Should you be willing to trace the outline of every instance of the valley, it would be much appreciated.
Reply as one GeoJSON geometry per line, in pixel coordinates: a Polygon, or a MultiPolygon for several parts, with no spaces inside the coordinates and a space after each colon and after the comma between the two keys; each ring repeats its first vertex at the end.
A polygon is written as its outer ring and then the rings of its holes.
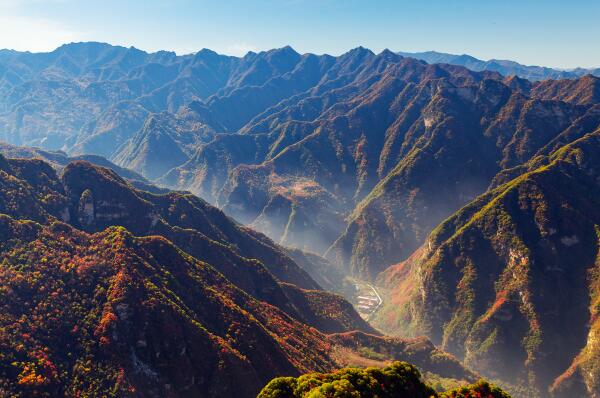
{"type": "Polygon", "coordinates": [[[592,398],[600,395],[600,352],[597,348],[600,250],[600,78],[594,68],[574,71],[529,67],[507,61],[487,62],[439,53],[403,53],[355,48],[339,55],[300,53],[289,46],[232,57],[206,49],[185,56],[165,51],[152,52],[95,42],[68,43],[48,53],[0,51],[0,214],[0,396],[97,396],[98,391],[115,397],[292,397],[306,380],[321,380],[303,392],[332,389],[351,376],[376,386],[408,379],[422,396],[456,397],[463,385],[466,396],[506,397],[501,387],[516,397],[592,398]],[[477,380],[484,376],[499,388],[477,380]]]}

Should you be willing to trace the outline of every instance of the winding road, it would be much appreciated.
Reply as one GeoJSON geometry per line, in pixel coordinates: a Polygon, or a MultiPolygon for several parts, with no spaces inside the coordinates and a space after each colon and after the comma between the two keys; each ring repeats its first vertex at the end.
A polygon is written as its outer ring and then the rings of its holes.
{"type": "Polygon", "coordinates": [[[376,288],[372,285],[368,283],[365,284],[371,289],[378,300],[378,304],[377,305],[369,315],[369,319],[375,314],[381,305],[382,305],[383,301],[376,288]]]}

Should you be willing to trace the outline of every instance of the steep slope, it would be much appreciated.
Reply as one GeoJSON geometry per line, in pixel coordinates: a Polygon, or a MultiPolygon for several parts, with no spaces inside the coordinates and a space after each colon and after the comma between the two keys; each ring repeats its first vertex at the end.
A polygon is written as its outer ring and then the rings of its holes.
{"type": "MultiPolygon", "coordinates": [[[[218,210],[190,194],[172,193],[158,195],[143,191],[138,191],[110,170],[79,161],[68,164],[64,169],[60,179],[49,165],[40,160],[12,159],[4,162],[3,175],[4,189],[0,203],[0,211],[17,218],[30,219],[45,223],[57,219],[89,232],[98,232],[112,226],[122,226],[140,236],[160,235],[167,238],[198,259],[212,264],[234,284],[257,299],[273,304],[297,319],[306,322],[310,319],[315,319],[314,306],[296,307],[279,283],[281,281],[295,283],[307,291],[321,289],[315,281],[286,254],[285,250],[278,247],[265,237],[238,225],[218,210]]],[[[340,316],[358,321],[344,325],[335,331],[359,329],[369,331],[373,330],[360,320],[349,304],[339,307],[346,312],[340,316]]],[[[319,297],[323,303],[329,300],[336,305],[341,300],[337,296],[323,292],[319,297]]],[[[305,264],[312,264],[313,258],[303,258],[305,264]]],[[[312,299],[307,296],[304,301],[312,299]]]]}
{"type": "Polygon", "coordinates": [[[557,99],[583,105],[598,104],[600,101],[600,77],[590,75],[586,75],[581,78],[573,80],[550,80],[542,82],[533,86],[531,92],[532,96],[549,99],[557,99]]]}
{"type": "Polygon", "coordinates": [[[124,165],[133,170],[137,171],[151,179],[159,177],[171,169],[187,161],[189,157],[182,150],[173,136],[172,136],[168,126],[159,126],[158,117],[154,116],[146,121],[144,127],[129,141],[122,147],[114,157],[116,163],[124,165]],[[153,158],[153,162],[148,160],[153,158]]]}
{"type": "Polygon", "coordinates": [[[77,232],[64,224],[56,223],[47,227],[2,216],[0,222],[2,237],[2,302],[0,380],[4,392],[18,396],[44,395],[69,396],[92,394],[96,391],[111,391],[114,396],[231,396],[252,396],[272,375],[293,374],[302,369],[331,368],[332,362],[327,360],[327,346],[318,332],[288,317],[275,308],[255,300],[233,286],[211,267],[180,251],[162,237],[135,238],[122,228],[111,228],[93,235],[77,232]],[[293,345],[280,338],[293,339],[293,345]]]}
{"type": "Polygon", "coordinates": [[[201,146],[187,162],[172,170],[159,180],[169,186],[193,190],[238,219],[271,236],[279,243],[327,254],[334,263],[360,277],[370,278],[389,265],[405,259],[439,222],[486,189],[492,179],[501,169],[517,166],[553,142],[568,140],[591,131],[600,124],[595,97],[583,95],[567,96],[575,86],[578,92],[587,93],[595,91],[595,80],[588,78],[563,83],[560,90],[541,90],[541,84],[502,78],[494,73],[476,73],[451,65],[428,65],[386,52],[377,55],[358,49],[341,57],[331,70],[351,59],[355,64],[342,77],[332,81],[323,80],[314,88],[280,103],[257,116],[236,134],[219,135],[201,146]]]}
{"type": "Polygon", "coordinates": [[[556,396],[594,396],[598,394],[596,320],[598,249],[599,208],[600,130],[585,136],[547,156],[538,156],[528,163],[523,174],[477,198],[436,228],[421,249],[406,261],[391,268],[381,275],[379,281],[390,289],[391,298],[377,315],[375,324],[384,330],[404,334],[426,334],[445,349],[465,358],[466,363],[489,377],[500,378],[538,389],[540,395],[545,396],[550,386],[556,396]]]}
{"type": "MultiPolygon", "coordinates": [[[[337,58],[313,87],[287,98],[257,114],[234,134],[218,134],[211,140],[199,145],[183,164],[169,171],[158,180],[167,186],[192,190],[243,222],[270,236],[281,244],[298,247],[326,255],[333,263],[359,277],[370,279],[389,265],[405,259],[439,222],[486,189],[499,170],[517,166],[548,146],[564,143],[595,129],[600,122],[597,112],[597,77],[587,76],[573,80],[530,82],[516,77],[506,78],[492,72],[476,73],[453,65],[429,65],[385,51],[376,55],[365,49],[359,48],[337,58]]],[[[195,108],[208,121],[218,120],[224,109],[211,108],[216,98],[195,108]]],[[[298,79],[301,73],[296,69],[293,79],[298,79]]],[[[242,95],[239,89],[228,95],[242,95]]],[[[272,79],[271,84],[284,84],[272,79]]],[[[159,170],[160,157],[155,157],[159,170]]]]}
{"type": "MultiPolygon", "coordinates": [[[[188,253],[213,265],[233,283],[255,297],[277,306],[298,319],[318,328],[330,317],[333,326],[327,326],[336,332],[358,329],[365,331],[374,331],[371,327],[359,317],[349,303],[335,295],[322,291],[320,286],[288,254],[287,250],[279,247],[266,237],[236,223],[220,211],[193,195],[180,193],[172,193],[161,195],[133,190],[106,169],[100,169],[89,164],[76,162],[68,165],[63,171],[62,180],[71,203],[70,212],[73,224],[87,231],[99,231],[111,225],[121,225],[138,235],[158,235],[166,237],[188,253]],[[323,315],[317,314],[324,309],[317,306],[316,302],[332,305],[336,310],[323,315]],[[341,323],[334,319],[338,316],[347,317],[349,321],[341,323]],[[295,284],[291,290],[288,285],[280,286],[279,281],[295,284]]],[[[302,262],[311,266],[318,258],[304,258],[302,262]]],[[[321,270],[308,268],[316,273],[321,270]]]]}
{"type": "Polygon", "coordinates": [[[8,53],[0,61],[9,70],[20,71],[22,79],[6,85],[5,103],[0,116],[0,128],[10,142],[32,142],[77,153],[86,152],[101,153],[120,166],[175,189],[191,190],[237,219],[270,236],[276,243],[326,255],[340,270],[368,280],[390,265],[406,259],[436,225],[483,191],[500,170],[511,170],[538,153],[544,154],[598,127],[598,78],[590,75],[570,80],[529,81],[516,77],[506,77],[485,67],[479,73],[457,65],[429,64],[385,50],[377,55],[362,46],[337,57],[300,54],[288,47],[231,58],[206,50],[185,57],[163,52],[148,54],[138,50],[93,43],[67,45],[47,54],[8,53]]]}
{"type": "MultiPolygon", "coordinates": [[[[385,50],[377,55],[362,46],[337,57],[300,54],[288,47],[238,57],[226,57],[207,50],[184,56],[164,52],[152,53],[95,43],[78,43],[44,54],[5,53],[0,61],[7,71],[20,73],[21,80],[4,76],[6,95],[0,107],[0,129],[10,142],[32,142],[48,147],[60,147],[72,153],[91,152],[103,154],[123,168],[129,168],[174,189],[190,190],[244,223],[270,236],[277,243],[323,254],[342,271],[369,280],[390,265],[406,259],[440,221],[503,178],[513,178],[520,164],[537,154],[545,154],[598,127],[598,78],[590,75],[570,80],[528,81],[518,77],[505,77],[487,67],[479,73],[457,65],[426,63],[385,50]],[[492,181],[501,169],[506,171],[492,181]]],[[[152,189],[146,184],[136,184],[143,190],[152,189]]]]}
{"type": "Polygon", "coordinates": [[[387,266],[403,260],[419,246],[431,230],[446,217],[486,189],[494,175],[504,168],[514,167],[527,160],[562,134],[564,138],[577,127],[584,133],[592,131],[600,124],[597,113],[588,111],[584,108],[564,102],[532,99],[511,91],[503,84],[487,81],[470,90],[469,96],[453,87],[441,86],[410,128],[414,131],[421,128],[422,133],[415,137],[411,130],[405,135],[402,130],[390,135],[382,156],[397,148],[400,152],[396,165],[355,208],[349,217],[349,224],[329,251],[329,256],[341,264],[347,264],[354,273],[369,278],[384,270],[387,266]]]}
{"type": "MultiPolygon", "coordinates": [[[[391,64],[399,61],[402,58],[389,52],[376,55],[364,48],[356,48],[328,63],[329,69],[320,70],[320,80],[310,78],[313,86],[304,85],[304,92],[297,90],[288,98],[278,98],[282,102],[272,101],[269,105],[254,113],[253,118],[247,121],[247,125],[242,127],[239,134],[216,137],[215,141],[199,147],[197,153],[186,163],[166,175],[161,181],[173,187],[190,187],[204,197],[214,202],[229,172],[235,167],[241,164],[257,164],[268,158],[275,156],[278,152],[309,134],[311,126],[281,133],[276,123],[281,119],[279,112],[287,112],[287,107],[295,107],[298,102],[309,101],[315,97],[339,89],[344,93],[334,94],[330,104],[350,94],[343,88],[357,84],[359,88],[366,88],[365,81],[382,71],[391,64]]],[[[221,103],[212,101],[207,107],[195,108],[210,124],[215,124],[215,118],[228,117],[230,112],[223,112],[212,105],[221,103]]],[[[301,85],[307,78],[298,74],[310,72],[302,69],[283,79],[274,79],[268,84],[282,86],[276,91],[287,90],[288,80],[297,79],[301,85]]],[[[262,92],[263,87],[233,92],[229,97],[244,96],[248,90],[262,92]]],[[[314,119],[319,115],[318,110],[314,110],[310,113],[314,119]]],[[[255,109],[255,104],[244,102],[245,106],[255,109]]],[[[233,98],[229,101],[247,101],[243,98],[237,99],[233,98]]],[[[295,116],[300,112],[293,112],[295,116]]]]}
{"type": "Polygon", "coordinates": [[[107,157],[112,157],[116,149],[130,138],[144,123],[150,112],[140,104],[131,100],[124,100],[113,104],[107,104],[108,109],[102,110],[97,117],[81,127],[80,137],[70,150],[68,151],[73,154],[95,154],[107,157]]]}
{"type": "MultiPolygon", "coordinates": [[[[135,190],[122,179],[108,169],[99,168],[85,162],[72,162],[64,169],[61,179],[70,202],[70,212],[74,225],[88,231],[98,231],[112,225],[121,225],[137,235],[150,235],[159,234],[167,237],[187,250],[201,250],[199,245],[196,249],[194,245],[209,240],[220,244],[223,249],[261,260],[272,274],[283,280],[307,288],[318,288],[317,284],[282,251],[277,248],[268,238],[257,234],[237,224],[223,213],[202,200],[190,194],[172,192],[164,195],[157,195],[147,192],[135,190]]],[[[219,257],[215,252],[215,259],[219,257]]]]}
{"type": "MultiPolygon", "coordinates": [[[[358,332],[327,336],[315,328],[330,332],[358,329],[373,331],[340,296],[278,282],[256,258],[260,257],[282,276],[300,277],[295,263],[265,237],[235,224],[216,209],[191,195],[176,193],[156,195],[136,190],[112,171],[81,161],[68,164],[59,178],[52,166],[38,159],[7,159],[0,156],[0,305],[0,392],[12,396],[80,396],[85,395],[202,397],[256,396],[261,386],[274,377],[318,371],[333,371],[349,358],[368,360],[364,353],[375,351],[380,359],[410,358],[437,377],[471,381],[475,376],[451,356],[440,351],[424,339],[419,343],[358,332]]],[[[299,282],[312,283],[310,278],[299,282]]]]}
{"type": "Polygon", "coordinates": [[[375,185],[386,172],[383,165],[389,158],[381,159],[388,129],[403,110],[402,100],[409,102],[419,95],[419,89],[414,86],[422,81],[434,82],[429,77],[445,76],[451,81],[477,81],[484,75],[471,75],[465,69],[456,74],[451,71],[426,66],[413,60],[406,59],[387,67],[383,73],[376,75],[367,88],[345,102],[340,103],[328,110],[316,120],[311,122],[290,122],[277,138],[276,147],[271,150],[272,156],[262,164],[255,166],[241,165],[232,171],[217,200],[219,205],[236,217],[268,231],[285,221],[288,242],[322,252],[324,246],[332,243],[340,232],[341,220],[375,185]],[[316,214],[308,221],[315,224],[316,236],[310,236],[320,247],[301,235],[306,221],[302,214],[316,214]],[[305,136],[297,136],[297,131],[305,136]]]}

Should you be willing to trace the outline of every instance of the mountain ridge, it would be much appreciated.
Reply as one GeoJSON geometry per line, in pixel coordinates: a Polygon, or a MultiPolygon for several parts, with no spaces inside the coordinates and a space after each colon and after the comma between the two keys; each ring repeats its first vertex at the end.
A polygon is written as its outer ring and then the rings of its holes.
{"type": "Polygon", "coordinates": [[[542,155],[531,160],[525,172],[483,194],[454,214],[435,229],[424,244],[410,259],[387,270],[380,276],[380,282],[391,288],[392,299],[377,316],[375,323],[387,331],[394,330],[405,335],[413,333],[425,334],[490,377],[517,380],[526,385],[535,386],[541,395],[551,392],[555,396],[592,396],[597,393],[595,352],[596,312],[597,222],[594,203],[598,189],[596,172],[599,130],[582,137],[546,156],[542,155]]]}
{"type": "Polygon", "coordinates": [[[588,74],[600,76],[600,68],[584,68],[560,69],[548,67],[528,65],[524,65],[514,61],[508,60],[491,59],[486,61],[478,59],[467,54],[458,55],[433,51],[426,51],[424,52],[398,52],[400,55],[420,59],[430,63],[446,63],[464,66],[475,71],[488,70],[496,71],[506,76],[516,75],[522,78],[535,81],[539,80],[554,79],[569,79],[578,78],[588,74]]]}
{"type": "Polygon", "coordinates": [[[356,358],[362,358],[360,350],[366,342],[377,342],[381,356],[407,358],[441,376],[473,381],[476,375],[423,339],[419,343],[364,333],[376,333],[342,297],[320,290],[306,290],[277,280],[268,269],[287,279],[319,288],[307,275],[293,270],[298,266],[266,237],[233,222],[218,210],[192,195],[174,192],[158,194],[137,190],[113,171],[81,160],[68,163],[58,175],[51,165],[39,159],[8,159],[0,154],[0,270],[2,314],[0,318],[0,391],[19,397],[36,395],[67,396],[101,393],[111,396],[255,396],[271,378],[284,375],[292,376],[311,371],[331,371],[341,365],[340,349],[356,358]]]}

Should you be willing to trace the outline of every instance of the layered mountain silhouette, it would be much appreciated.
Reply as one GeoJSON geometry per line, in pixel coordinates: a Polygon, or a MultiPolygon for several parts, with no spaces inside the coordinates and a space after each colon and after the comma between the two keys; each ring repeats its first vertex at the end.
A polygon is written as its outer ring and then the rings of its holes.
{"type": "Polygon", "coordinates": [[[507,78],[494,71],[477,72],[449,64],[428,64],[387,51],[377,54],[360,47],[338,57],[299,54],[289,47],[229,58],[207,50],[183,57],[164,52],[149,54],[137,50],[97,43],[68,44],[48,54],[7,53],[2,59],[6,66],[3,129],[9,142],[61,147],[69,153],[97,153],[162,185],[193,192],[281,243],[324,254],[341,269],[370,280],[390,265],[406,259],[440,221],[485,190],[499,171],[520,164],[567,131],[589,132],[598,125],[596,104],[600,98],[600,78],[589,75],[573,80],[548,80],[533,82],[515,76],[507,78]],[[53,108],[61,104],[79,117],[53,108]],[[19,71],[20,80],[9,79],[11,71],[19,71]],[[80,91],[63,89],[65,84],[76,85],[80,91]],[[53,115],[37,118],[35,109],[53,115]],[[16,117],[28,108],[26,120],[16,117]],[[54,139],[52,131],[59,129],[62,136],[54,139]],[[119,89],[118,96],[105,92],[119,89]]]}
{"type": "Polygon", "coordinates": [[[598,78],[588,76],[575,81],[548,81],[533,83],[486,72],[478,73],[450,65],[428,65],[389,53],[375,54],[360,49],[348,55],[369,66],[367,72],[356,67],[352,83],[329,89],[329,82],[283,102],[258,116],[238,133],[218,135],[204,145],[184,164],[170,171],[158,180],[166,185],[194,191],[223,208],[226,212],[283,243],[325,253],[335,263],[354,275],[369,279],[388,266],[406,258],[438,223],[486,189],[497,172],[525,161],[566,131],[589,132],[598,126],[598,78]]]}
{"type": "Polygon", "coordinates": [[[517,396],[593,397],[599,394],[596,339],[597,192],[600,115],[600,79],[594,70],[563,71],[439,54],[399,54],[386,50],[378,54],[360,47],[339,56],[300,54],[288,47],[237,57],[222,56],[209,50],[182,56],[167,52],[151,53],[99,43],[76,43],[42,54],[0,51],[0,131],[2,140],[0,211],[3,215],[3,281],[7,315],[1,322],[14,333],[0,336],[3,354],[0,389],[25,396],[33,390],[53,394],[110,388],[123,394],[253,396],[273,377],[320,371],[323,379],[340,366],[359,364],[385,367],[392,358],[414,362],[427,377],[473,382],[477,376],[431,344],[427,338],[485,376],[497,380],[517,396]],[[383,301],[366,323],[339,292],[356,302],[356,290],[362,283],[381,290],[383,301]],[[79,346],[42,335],[56,317],[64,317],[79,346]],[[248,388],[240,392],[222,383],[235,376],[248,388]],[[81,373],[92,366],[99,379],[92,384],[81,373]],[[158,339],[169,323],[176,325],[166,342],[158,339]],[[196,361],[197,355],[206,355],[209,362],[196,361]],[[379,331],[402,338],[383,337],[379,331]]]}
{"type": "Polygon", "coordinates": [[[498,72],[506,76],[515,75],[533,81],[551,79],[572,79],[581,77],[587,74],[591,74],[596,76],[600,76],[600,68],[587,69],[585,68],[577,68],[569,70],[549,68],[550,67],[524,65],[510,60],[505,60],[493,59],[486,61],[481,60],[469,55],[465,54],[460,55],[444,53],[433,51],[425,52],[399,52],[400,55],[419,59],[427,62],[431,64],[438,63],[445,63],[463,66],[475,71],[481,71],[486,70],[498,72]]]}

